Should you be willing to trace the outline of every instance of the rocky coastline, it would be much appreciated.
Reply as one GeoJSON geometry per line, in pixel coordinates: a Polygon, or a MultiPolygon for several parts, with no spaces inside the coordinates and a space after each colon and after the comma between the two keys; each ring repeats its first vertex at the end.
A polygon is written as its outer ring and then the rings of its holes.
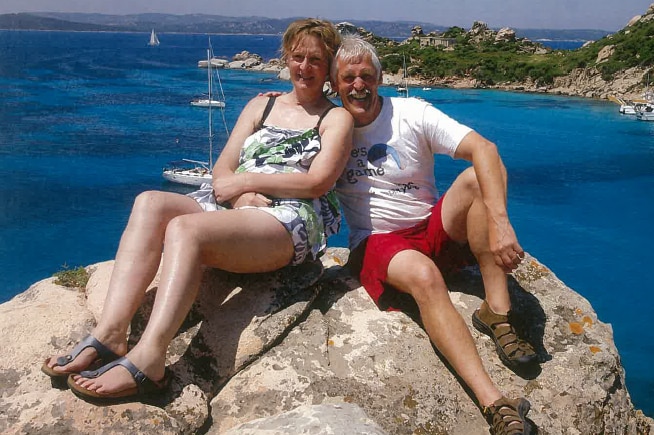
{"type": "MultiPolygon", "coordinates": [[[[579,68],[572,71],[569,75],[555,78],[553,84],[544,86],[532,81],[518,82],[505,82],[490,86],[482,84],[472,78],[455,76],[440,78],[431,78],[411,77],[407,78],[407,82],[410,87],[420,88],[424,87],[462,89],[492,89],[516,92],[538,93],[607,100],[612,96],[617,96],[629,100],[641,98],[646,89],[642,85],[642,81],[647,72],[645,68],[631,68],[619,73],[610,81],[605,81],[597,68],[579,68]]],[[[289,80],[288,70],[279,59],[274,58],[266,62],[258,55],[243,51],[233,57],[231,61],[225,60],[217,60],[212,64],[221,68],[238,69],[276,74],[279,79],[289,80]]],[[[384,72],[383,77],[383,85],[395,87],[401,84],[404,79],[401,71],[395,74],[384,72]]]]}
{"type": "MultiPolygon", "coordinates": [[[[412,76],[407,78],[408,85],[414,87],[426,87],[464,89],[494,89],[507,91],[552,94],[605,100],[615,96],[628,100],[640,99],[646,91],[643,81],[650,68],[644,67],[636,67],[617,72],[610,81],[605,80],[597,67],[614,55],[614,47],[609,45],[599,52],[594,64],[587,67],[574,69],[568,75],[555,78],[552,84],[544,85],[529,80],[522,82],[505,82],[492,85],[485,85],[470,77],[453,76],[440,78],[431,78],[412,76]]],[[[258,55],[244,51],[235,55],[231,61],[223,60],[219,61],[221,67],[243,69],[275,73],[282,79],[288,80],[288,72],[279,59],[272,59],[266,62],[258,55]]],[[[516,40],[515,31],[509,28],[504,28],[497,31],[490,30],[484,22],[475,22],[468,32],[473,38],[497,41],[516,40]]],[[[383,75],[383,84],[389,86],[399,86],[404,80],[402,70],[395,74],[385,71],[383,75]]],[[[646,22],[654,20],[654,2],[644,14],[632,18],[627,25],[627,29],[639,22],[646,22]]],[[[348,23],[340,23],[336,26],[342,31],[358,33],[365,37],[373,37],[364,29],[355,27],[348,23]]],[[[525,39],[525,48],[539,54],[547,50],[543,47],[525,39]]],[[[410,39],[418,37],[417,33],[422,33],[418,27],[410,39]]]]}
{"type": "MultiPolygon", "coordinates": [[[[0,432],[8,434],[69,433],[254,434],[433,434],[488,435],[488,425],[466,390],[431,345],[425,332],[407,314],[380,312],[344,266],[349,252],[345,248],[330,248],[320,264],[314,263],[269,274],[237,275],[214,270],[205,271],[199,298],[168,351],[166,363],[174,376],[168,393],[158,401],[98,407],[79,400],[69,390],[53,388],[39,368],[45,357],[65,351],[87,334],[99,317],[114,262],[108,261],[86,267],[91,277],[83,290],[56,285],[53,278],[45,279],[0,306],[0,324],[4,357],[0,363],[0,432]]],[[[548,268],[529,255],[509,281],[512,304],[522,320],[517,325],[537,348],[542,364],[531,373],[514,373],[501,364],[492,341],[472,328],[470,317],[484,296],[479,270],[473,267],[448,278],[451,299],[467,321],[488,372],[509,396],[525,396],[533,405],[529,416],[543,434],[654,434],[654,420],[633,407],[625,382],[625,374],[614,342],[611,326],[601,321],[588,301],[561,282],[548,268]]],[[[157,288],[158,276],[152,283],[145,302],[131,326],[129,341],[132,345],[141,333],[157,288]]]]}

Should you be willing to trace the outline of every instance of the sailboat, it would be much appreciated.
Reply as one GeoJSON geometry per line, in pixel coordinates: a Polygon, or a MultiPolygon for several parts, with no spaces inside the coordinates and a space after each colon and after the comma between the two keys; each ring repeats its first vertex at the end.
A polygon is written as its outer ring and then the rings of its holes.
{"type": "MultiPolygon", "coordinates": [[[[207,96],[201,98],[195,99],[191,101],[191,105],[198,107],[211,107],[224,108],[225,106],[224,98],[220,100],[212,98],[213,81],[212,70],[218,68],[212,68],[213,65],[210,58],[207,62],[207,70],[208,92],[207,96]]],[[[220,89],[222,95],[222,86],[219,79],[218,81],[220,89]]],[[[220,75],[216,72],[218,79],[220,75]]]]}
{"type": "Polygon", "coordinates": [[[161,43],[160,42],[154,30],[155,29],[152,29],[149,42],[148,43],[149,46],[157,46],[161,43]]]}
{"type": "MultiPolygon", "coordinates": [[[[221,105],[208,105],[208,161],[201,161],[190,159],[183,159],[179,161],[171,162],[168,167],[164,168],[162,175],[164,179],[174,183],[190,186],[200,186],[205,183],[212,183],[213,155],[213,111],[214,107],[219,109],[225,129],[226,135],[229,136],[229,132],[224,111],[225,103],[221,105]]],[[[212,102],[212,88],[213,78],[211,74],[211,68],[209,65],[209,90],[208,99],[212,102]]],[[[223,102],[225,99],[224,94],[218,73],[216,68],[216,74],[221,96],[223,102]]],[[[207,49],[207,58],[210,60],[212,56],[211,44],[209,44],[209,49],[207,49]]]]}
{"type": "Polygon", "coordinates": [[[647,78],[647,84],[645,92],[643,95],[643,103],[638,104],[635,106],[636,110],[636,119],[643,121],[654,121],[654,92],[650,91],[649,86],[649,72],[647,78]]]}
{"type": "Polygon", "coordinates": [[[403,79],[401,85],[396,88],[397,92],[401,94],[405,97],[409,97],[408,78],[406,63],[406,59],[404,55],[403,56],[403,79]]]}

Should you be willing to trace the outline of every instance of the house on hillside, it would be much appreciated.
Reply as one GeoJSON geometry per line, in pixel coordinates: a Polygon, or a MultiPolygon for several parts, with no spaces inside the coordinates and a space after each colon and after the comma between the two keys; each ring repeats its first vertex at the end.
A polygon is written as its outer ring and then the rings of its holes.
{"type": "Polygon", "coordinates": [[[421,47],[439,47],[448,48],[453,46],[457,43],[455,38],[447,38],[439,36],[427,35],[423,36],[418,36],[419,42],[421,47]]]}

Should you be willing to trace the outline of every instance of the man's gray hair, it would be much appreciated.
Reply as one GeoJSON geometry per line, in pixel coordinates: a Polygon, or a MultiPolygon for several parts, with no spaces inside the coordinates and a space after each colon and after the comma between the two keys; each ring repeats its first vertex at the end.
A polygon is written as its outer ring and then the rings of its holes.
{"type": "Polygon", "coordinates": [[[333,80],[337,79],[338,69],[338,61],[341,59],[347,62],[354,61],[358,62],[369,56],[378,75],[378,78],[381,82],[382,70],[382,66],[374,46],[357,35],[348,34],[342,36],[341,44],[336,54],[332,63],[330,74],[333,80]]]}

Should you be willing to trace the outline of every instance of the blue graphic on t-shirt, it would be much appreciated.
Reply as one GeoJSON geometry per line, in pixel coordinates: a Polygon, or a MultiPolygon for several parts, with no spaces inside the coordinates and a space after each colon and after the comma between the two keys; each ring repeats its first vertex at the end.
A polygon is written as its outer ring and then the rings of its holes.
{"type": "Polygon", "coordinates": [[[391,146],[381,143],[379,143],[372,146],[368,151],[368,155],[367,157],[369,162],[374,165],[376,161],[385,158],[389,155],[393,158],[399,169],[404,169],[399,156],[398,152],[391,146]]]}

